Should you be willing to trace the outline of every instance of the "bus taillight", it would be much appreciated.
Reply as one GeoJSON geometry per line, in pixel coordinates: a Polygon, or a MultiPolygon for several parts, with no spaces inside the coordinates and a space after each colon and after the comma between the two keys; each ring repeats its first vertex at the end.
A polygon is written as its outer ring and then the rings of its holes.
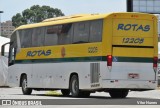
{"type": "Polygon", "coordinates": [[[153,67],[154,69],[157,68],[158,58],[159,57],[154,57],[153,60],[153,67]]]}
{"type": "Polygon", "coordinates": [[[112,66],[112,55],[107,55],[107,66],[112,66]]]}

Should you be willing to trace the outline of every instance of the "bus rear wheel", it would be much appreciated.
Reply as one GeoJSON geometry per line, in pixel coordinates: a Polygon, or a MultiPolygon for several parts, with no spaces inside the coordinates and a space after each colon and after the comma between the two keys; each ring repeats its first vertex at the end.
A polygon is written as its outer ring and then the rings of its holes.
{"type": "Polygon", "coordinates": [[[70,83],[70,91],[72,96],[75,97],[89,97],[90,95],[90,91],[83,91],[79,89],[79,83],[78,76],[77,75],[73,75],[71,78],[70,83]]]}
{"type": "Polygon", "coordinates": [[[27,77],[28,76],[24,75],[22,77],[22,83],[21,81],[22,87],[22,91],[24,95],[30,95],[32,93],[32,89],[31,88],[27,88],[27,77]]]}
{"type": "Polygon", "coordinates": [[[113,89],[109,91],[110,96],[113,98],[126,98],[126,97],[128,94],[129,90],[121,89],[113,89]]]}
{"type": "Polygon", "coordinates": [[[68,89],[61,89],[61,92],[63,96],[69,96],[70,92],[70,90],[68,89]]]}
{"type": "Polygon", "coordinates": [[[79,83],[78,76],[77,75],[73,75],[71,78],[70,83],[70,91],[72,96],[75,97],[79,97],[81,94],[79,88],[79,83]]]}

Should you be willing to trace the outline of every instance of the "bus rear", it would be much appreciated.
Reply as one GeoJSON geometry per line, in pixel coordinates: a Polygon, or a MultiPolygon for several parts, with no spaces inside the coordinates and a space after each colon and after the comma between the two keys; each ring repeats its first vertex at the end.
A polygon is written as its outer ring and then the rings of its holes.
{"type": "Polygon", "coordinates": [[[120,89],[137,90],[137,91],[155,89],[157,86],[157,64],[158,58],[157,43],[157,20],[155,16],[153,15],[146,14],[130,13],[114,13],[116,14],[111,14],[109,18],[107,20],[106,18],[106,23],[107,27],[106,35],[104,35],[103,46],[105,50],[106,51],[104,51],[107,57],[107,64],[106,69],[108,73],[107,75],[105,74],[102,76],[107,76],[102,78],[103,86],[106,88],[120,89]],[[110,32],[111,36],[111,38],[107,33],[108,32],[110,32]],[[107,25],[108,20],[110,23],[111,21],[110,25],[107,25]],[[105,46],[109,46],[111,47],[106,49],[105,46]],[[110,58],[112,58],[112,61],[110,61],[110,58]]]}

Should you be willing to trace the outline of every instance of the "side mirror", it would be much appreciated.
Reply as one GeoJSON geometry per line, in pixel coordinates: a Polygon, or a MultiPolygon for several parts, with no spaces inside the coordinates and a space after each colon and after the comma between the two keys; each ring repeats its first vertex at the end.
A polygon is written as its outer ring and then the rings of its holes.
{"type": "Polygon", "coordinates": [[[1,56],[4,56],[5,51],[4,53],[5,44],[1,46],[1,56]]]}
{"type": "Polygon", "coordinates": [[[1,46],[1,56],[5,56],[5,49],[6,45],[10,44],[10,42],[6,43],[1,46]]]}

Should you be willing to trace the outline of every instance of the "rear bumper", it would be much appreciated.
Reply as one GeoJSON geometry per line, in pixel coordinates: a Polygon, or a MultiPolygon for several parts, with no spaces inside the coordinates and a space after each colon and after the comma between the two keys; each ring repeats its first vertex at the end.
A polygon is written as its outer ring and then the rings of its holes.
{"type": "Polygon", "coordinates": [[[145,80],[147,81],[141,80],[135,80],[137,81],[133,80],[135,81],[129,80],[111,80],[103,79],[102,82],[102,86],[101,84],[102,88],[118,88],[116,89],[120,88],[118,89],[122,88],[129,89],[134,89],[132,90],[137,89],[135,90],[142,89],[156,89],[157,87],[157,82],[159,81],[149,81],[145,80]]]}

